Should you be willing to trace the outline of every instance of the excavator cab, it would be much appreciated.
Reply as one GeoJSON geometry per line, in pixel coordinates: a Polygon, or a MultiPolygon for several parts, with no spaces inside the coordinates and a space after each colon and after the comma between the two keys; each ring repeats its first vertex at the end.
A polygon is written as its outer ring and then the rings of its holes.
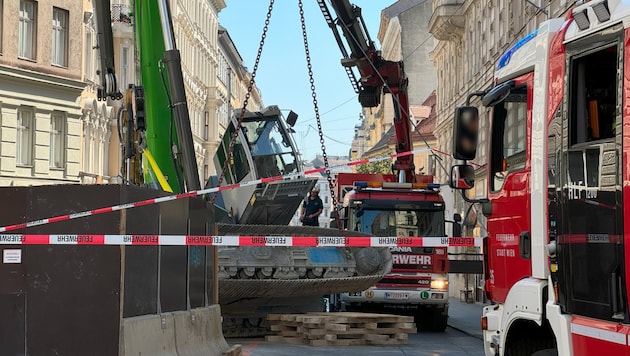
{"type": "Polygon", "coordinates": [[[253,116],[244,118],[242,125],[242,129],[250,148],[255,167],[259,177],[271,177],[296,173],[298,168],[296,150],[286,127],[279,110],[271,115],[259,116],[253,116]]]}
{"type": "MultiPolygon", "coordinates": [[[[234,143],[233,154],[228,164],[222,185],[248,182],[263,178],[295,175],[289,179],[281,179],[255,185],[249,185],[234,189],[222,191],[220,199],[216,199],[217,210],[231,215],[230,219],[222,222],[235,222],[242,224],[287,225],[304,198],[316,182],[317,178],[299,177],[301,165],[297,148],[291,135],[292,129],[277,106],[269,106],[259,112],[245,112],[242,122],[242,126],[234,143]]],[[[215,167],[223,167],[227,157],[241,110],[237,109],[234,114],[214,157],[215,167]]],[[[217,181],[216,177],[210,177],[207,186],[216,186],[217,181]]],[[[296,115],[291,111],[291,122],[295,123],[296,115]]],[[[216,214],[221,217],[227,214],[216,214]]]]}

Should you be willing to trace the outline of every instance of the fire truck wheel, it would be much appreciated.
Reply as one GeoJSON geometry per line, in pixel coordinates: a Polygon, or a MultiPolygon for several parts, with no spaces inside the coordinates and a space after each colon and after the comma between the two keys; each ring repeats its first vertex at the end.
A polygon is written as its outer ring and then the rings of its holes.
{"type": "Polygon", "coordinates": [[[558,356],[558,351],[555,349],[547,349],[545,350],[541,350],[534,353],[530,356],[558,356]]]}
{"type": "Polygon", "coordinates": [[[543,355],[547,356],[552,355],[557,356],[557,352],[553,353],[556,346],[553,334],[548,323],[544,323],[543,327],[539,327],[531,321],[517,320],[512,325],[508,333],[505,348],[505,356],[531,356],[535,354],[538,356],[543,355]],[[539,350],[542,354],[538,355],[539,350]]]}
{"type": "Polygon", "coordinates": [[[558,352],[553,349],[539,349],[542,347],[547,347],[550,345],[542,345],[543,340],[537,340],[530,338],[525,337],[521,339],[520,338],[519,342],[513,344],[508,348],[506,348],[505,356],[558,356],[558,352]]]}

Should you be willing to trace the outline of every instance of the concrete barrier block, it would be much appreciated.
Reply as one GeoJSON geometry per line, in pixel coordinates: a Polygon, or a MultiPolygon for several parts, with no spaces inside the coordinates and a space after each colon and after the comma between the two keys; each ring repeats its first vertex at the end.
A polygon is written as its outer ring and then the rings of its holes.
{"type": "Polygon", "coordinates": [[[120,348],[121,356],[144,356],[148,355],[163,356],[178,356],[175,341],[175,322],[172,313],[166,313],[158,315],[149,315],[127,318],[123,318],[120,348]]]}
{"type": "Polygon", "coordinates": [[[209,336],[209,340],[213,343],[218,346],[217,351],[219,355],[230,348],[223,335],[222,330],[222,318],[220,305],[216,304],[203,308],[199,309],[205,309],[201,312],[209,314],[209,319],[207,325],[207,332],[209,336]]]}
{"type": "Polygon", "coordinates": [[[210,306],[212,307],[197,308],[190,311],[173,313],[175,323],[177,352],[179,356],[216,355],[222,355],[223,352],[229,349],[229,346],[222,335],[220,310],[219,306],[210,306]]]}

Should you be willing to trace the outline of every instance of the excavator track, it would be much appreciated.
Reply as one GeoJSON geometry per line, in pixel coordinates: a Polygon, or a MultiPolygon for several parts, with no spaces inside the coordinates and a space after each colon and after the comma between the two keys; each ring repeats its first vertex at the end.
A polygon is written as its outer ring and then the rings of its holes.
{"type": "MultiPolygon", "coordinates": [[[[237,248],[219,248],[219,298],[224,317],[224,336],[233,338],[261,336],[269,333],[266,317],[268,313],[278,313],[319,311],[323,310],[322,297],[329,294],[363,291],[373,285],[391,270],[392,262],[391,255],[388,248],[306,247],[235,247],[237,248]]],[[[276,236],[339,236],[340,232],[336,229],[302,226],[244,225],[217,224],[219,235],[276,236]]],[[[360,232],[344,231],[343,236],[371,236],[360,232]]]]}

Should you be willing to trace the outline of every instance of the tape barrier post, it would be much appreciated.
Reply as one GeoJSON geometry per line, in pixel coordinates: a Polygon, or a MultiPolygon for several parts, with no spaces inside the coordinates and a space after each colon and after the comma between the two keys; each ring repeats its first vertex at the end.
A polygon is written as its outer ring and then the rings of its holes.
{"type": "Polygon", "coordinates": [[[478,247],[482,246],[482,238],[468,237],[356,237],[334,236],[229,236],[203,235],[108,235],[46,234],[0,234],[0,245],[116,245],[177,246],[269,246],[292,247],[296,246],[313,247],[478,247]]]}
{"type": "MultiPolygon", "coordinates": [[[[65,221],[90,216],[137,207],[193,197],[212,193],[265,183],[287,179],[296,178],[316,173],[324,172],[327,168],[323,167],[302,172],[292,173],[287,175],[264,178],[246,182],[183,193],[129,203],[69,214],[63,215],[22,223],[4,226],[0,226],[0,233],[53,223],[56,222],[65,221]]],[[[370,159],[360,160],[338,165],[327,167],[331,170],[335,170],[352,166],[394,158],[427,151],[431,149],[425,148],[370,159]]]]}

